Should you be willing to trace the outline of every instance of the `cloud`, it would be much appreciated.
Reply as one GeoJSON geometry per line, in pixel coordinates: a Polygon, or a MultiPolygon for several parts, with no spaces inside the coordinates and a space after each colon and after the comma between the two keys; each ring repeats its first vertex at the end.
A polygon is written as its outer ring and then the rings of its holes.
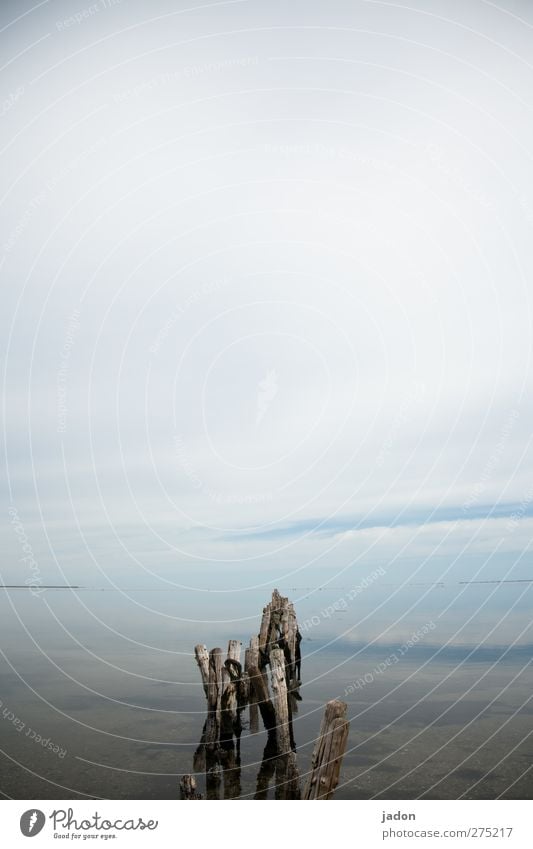
{"type": "MultiPolygon", "coordinates": [[[[490,9],[470,28],[436,25],[432,16],[402,10],[384,31],[380,4],[338,4],[338,27],[331,27],[325,5],[313,2],[274,9],[266,25],[256,3],[221,4],[202,17],[163,3],[161,18],[145,24],[143,8],[127,4],[129,41],[117,31],[126,7],[118,4],[66,28],[67,2],[24,16],[11,31],[13,55],[46,29],[47,37],[6,71],[6,170],[12,177],[0,213],[5,238],[0,250],[7,287],[0,327],[4,345],[8,503],[14,501],[27,520],[100,522],[117,528],[139,522],[149,543],[175,545],[174,529],[187,555],[208,548],[211,557],[225,559],[229,545],[271,556],[283,545],[295,563],[332,544],[312,533],[318,521],[337,544],[389,549],[406,544],[413,555],[463,545],[479,553],[496,544],[505,519],[487,518],[497,505],[521,504],[531,478],[531,332],[529,152],[531,131],[522,101],[529,97],[517,52],[500,50],[496,43],[503,31],[511,46],[517,38],[516,19],[490,9]],[[343,535],[354,516],[367,528],[343,535]],[[137,51],[147,37],[159,48],[137,51]]],[[[509,552],[524,543],[526,520],[500,544],[509,552]]]]}

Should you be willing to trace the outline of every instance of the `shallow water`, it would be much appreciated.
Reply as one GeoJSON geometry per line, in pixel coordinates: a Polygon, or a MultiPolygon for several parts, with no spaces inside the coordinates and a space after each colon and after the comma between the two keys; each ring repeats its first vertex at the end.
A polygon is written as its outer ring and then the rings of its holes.
{"type": "MultiPolygon", "coordinates": [[[[336,798],[529,798],[533,797],[532,756],[533,675],[531,606],[533,586],[530,582],[399,586],[381,581],[358,592],[342,586],[325,590],[279,586],[294,601],[302,633],[302,698],[294,723],[300,773],[306,773],[325,702],[335,696],[347,701],[350,735],[336,798]]],[[[179,775],[191,772],[205,717],[205,699],[192,649],[197,642],[224,647],[231,637],[245,642],[258,631],[262,607],[270,598],[265,590],[236,593],[141,590],[46,590],[37,595],[24,588],[0,593],[0,720],[0,788],[4,796],[15,798],[178,798],[179,775]]],[[[265,731],[250,734],[247,714],[241,741],[241,767],[221,777],[220,794],[254,798],[266,737],[265,731]]],[[[204,775],[198,776],[201,791],[205,792],[204,775]]]]}

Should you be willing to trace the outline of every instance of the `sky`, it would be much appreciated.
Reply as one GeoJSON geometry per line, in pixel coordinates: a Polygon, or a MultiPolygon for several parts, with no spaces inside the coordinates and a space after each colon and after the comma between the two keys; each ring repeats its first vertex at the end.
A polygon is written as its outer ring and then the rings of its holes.
{"type": "Polygon", "coordinates": [[[531,358],[532,326],[532,9],[527,2],[301,2],[139,3],[134,0],[1,4],[0,35],[4,42],[1,97],[3,188],[0,203],[1,336],[3,385],[2,581],[21,584],[37,572],[42,581],[210,588],[351,582],[382,562],[400,578],[530,578],[528,549],[533,529],[531,358]]]}

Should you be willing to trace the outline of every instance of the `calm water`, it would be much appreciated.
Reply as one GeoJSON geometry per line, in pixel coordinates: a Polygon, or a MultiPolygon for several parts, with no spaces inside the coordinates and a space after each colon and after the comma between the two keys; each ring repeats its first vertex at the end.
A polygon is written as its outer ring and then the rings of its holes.
{"type": "MultiPolygon", "coordinates": [[[[533,794],[532,583],[398,586],[379,582],[351,598],[349,586],[319,591],[279,586],[294,601],[303,633],[302,700],[294,723],[300,770],[306,772],[325,701],[336,696],[347,701],[351,732],[336,798],[531,798],[533,794]]],[[[16,798],[177,798],[180,774],[191,772],[205,717],[205,699],[192,651],[196,642],[225,647],[230,637],[246,642],[258,631],[262,607],[270,598],[267,590],[238,593],[131,590],[47,590],[36,596],[23,590],[0,591],[0,741],[0,788],[5,796],[16,798]]],[[[241,740],[241,771],[232,775],[242,797],[253,797],[266,739],[264,730],[252,735],[246,723],[241,740]]]]}

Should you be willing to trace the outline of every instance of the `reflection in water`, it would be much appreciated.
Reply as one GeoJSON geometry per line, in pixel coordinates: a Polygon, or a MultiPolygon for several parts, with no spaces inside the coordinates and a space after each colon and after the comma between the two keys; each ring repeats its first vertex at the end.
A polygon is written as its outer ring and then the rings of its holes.
{"type": "MultiPolygon", "coordinates": [[[[205,699],[192,650],[198,638],[212,645],[225,645],[229,636],[246,642],[255,628],[264,593],[197,598],[184,592],[139,593],[134,601],[114,592],[44,592],[37,598],[22,590],[0,595],[0,748],[0,790],[13,798],[177,798],[180,775],[196,771],[200,791],[210,798],[273,798],[284,766],[275,759],[257,713],[246,711],[236,743],[213,759],[204,748],[205,699]],[[66,754],[60,757],[41,742],[50,741],[66,754]]],[[[306,677],[294,723],[301,777],[304,781],[325,701],[336,697],[347,701],[350,736],[336,798],[532,798],[531,735],[533,708],[531,585],[389,589],[373,586],[341,612],[333,606],[341,594],[335,591],[293,596],[300,622],[310,621],[301,645],[306,677]],[[435,625],[404,651],[409,639],[431,621],[435,625]]]]}

